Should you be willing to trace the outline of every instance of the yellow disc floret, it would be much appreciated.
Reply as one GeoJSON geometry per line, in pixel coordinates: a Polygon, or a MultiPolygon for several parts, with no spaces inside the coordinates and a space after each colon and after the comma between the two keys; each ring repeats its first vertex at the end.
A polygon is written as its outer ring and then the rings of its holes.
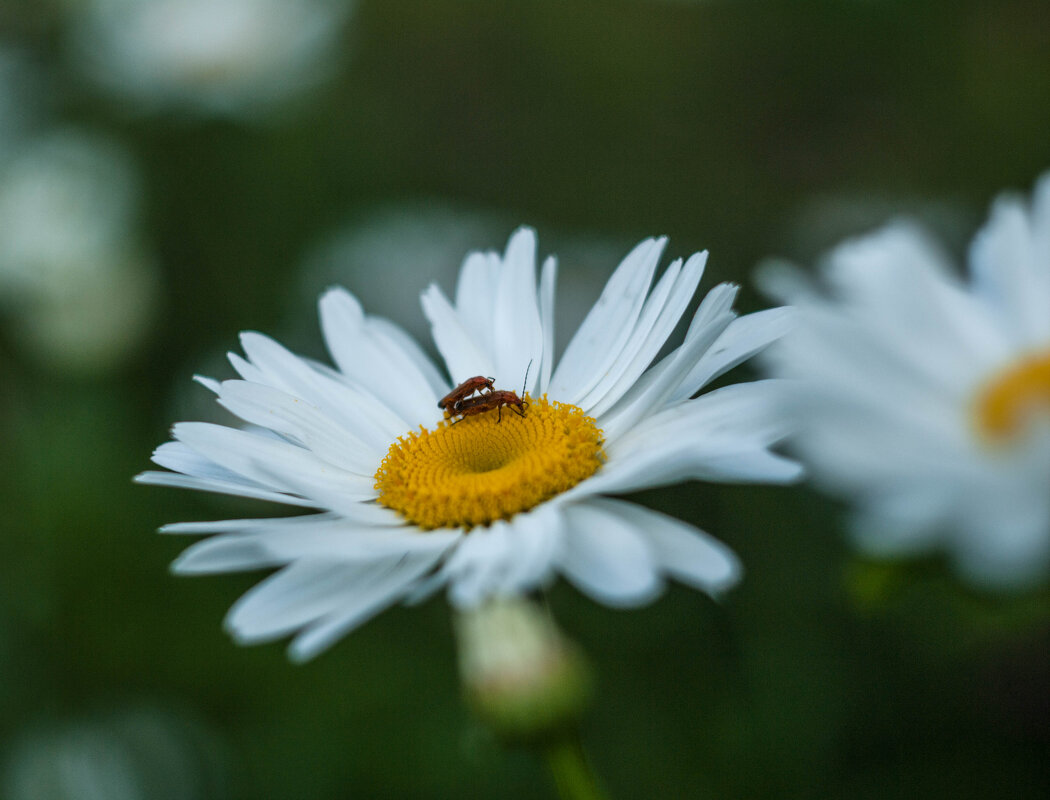
{"type": "Polygon", "coordinates": [[[545,396],[530,402],[528,396],[524,417],[505,409],[501,415],[496,409],[452,422],[444,419],[435,429],[409,433],[392,445],[375,475],[379,502],[399,513],[409,522],[426,529],[483,526],[527,510],[563,492],[595,473],[604,459],[601,431],[592,419],[576,406],[548,401],[545,396]]]}
{"type": "Polygon", "coordinates": [[[977,397],[976,410],[977,425],[983,434],[994,440],[1002,440],[1015,436],[1037,411],[1050,414],[1050,353],[1041,353],[1024,359],[1007,368],[986,385],[977,397]]]}

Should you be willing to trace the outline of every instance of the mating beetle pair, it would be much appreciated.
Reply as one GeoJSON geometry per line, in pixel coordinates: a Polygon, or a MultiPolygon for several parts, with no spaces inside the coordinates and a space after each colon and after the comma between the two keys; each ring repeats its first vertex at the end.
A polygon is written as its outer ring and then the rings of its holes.
{"type": "MultiPolygon", "coordinates": [[[[513,391],[493,389],[494,379],[478,375],[467,379],[458,385],[438,402],[438,407],[447,411],[450,416],[459,416],[458,422],[467,417],[493,410],[498,410],[497,422],[501,422],[502,407],[509,406],[520,416],[525,416],[524,411],[528,404],[513,391]]],[[[522,392],[524,396],[528,372],[527,368],[522,392]]]]}

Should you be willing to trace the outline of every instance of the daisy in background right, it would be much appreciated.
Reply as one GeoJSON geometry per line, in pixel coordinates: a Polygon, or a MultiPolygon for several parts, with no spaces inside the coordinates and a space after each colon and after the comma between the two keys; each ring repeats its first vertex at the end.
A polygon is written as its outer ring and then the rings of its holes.
{"type": "Polygon", "coordinates": [[[883,558],[943,552],[961,577],[976,586],[996,590],[1030,588],[1050,574],[1050,172],[1038,181],[1030,204],[1016,196],[1001,196],[970,246],[965,277],[927,233],[908,221],[895,222],[872,234],[844,242],[827,255],[815,280],[787,264],[770,264],[759,270],[758,283],[767,294],[796,307],[795,329],[766,353],[764,364],[774,375],[792,379],[786,405],[801,427],[791,444],[820,488],[854,503],[851,531],[864,553],[883,558]]]}

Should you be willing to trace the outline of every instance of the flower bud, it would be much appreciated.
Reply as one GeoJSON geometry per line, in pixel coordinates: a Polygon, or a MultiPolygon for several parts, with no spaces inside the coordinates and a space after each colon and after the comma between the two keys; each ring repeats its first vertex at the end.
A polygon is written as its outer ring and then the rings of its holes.
{"type": "Polygon", "coordinates": [[[522,598],[503,597],[491,600],[476,608],[461,612],[456,621],[459,646],[460,669],[467,701],[479,718],[500,738],[517,741],[534,741],[558,734],[579,720],[592,694],[592,682],[590,672],[579,649],[562,635],[551,618],[529,601],[522,598]]]}

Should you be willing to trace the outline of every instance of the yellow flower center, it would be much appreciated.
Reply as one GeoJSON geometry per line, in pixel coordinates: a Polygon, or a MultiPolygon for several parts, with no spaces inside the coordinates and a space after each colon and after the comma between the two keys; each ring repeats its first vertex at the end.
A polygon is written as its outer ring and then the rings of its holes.
{"type": "Polygon", "coordinates": [[[482,526],[529,509],[565,491],[595,473],[604,459],[601,431],[577,406],[548,401],[545,396],[531,402],[526,394],[527,406],[523,417],[511,408],[487,411],[455,422],[445,419],[432,430],[413,431],[392,445],[375,475],[379,502],[401,514],[407,521],[426,529],[482,526]]]}
{"type": "Polygon", "coordinates": [[[1002,441],[1015,437],[1026,423],[1038,412],[1050,413],[1050,351],[1025,358],[1004,370],[984,387],[977,397],[976,410],[977,425],[981,432],[993,440],[1002,441]]]}

